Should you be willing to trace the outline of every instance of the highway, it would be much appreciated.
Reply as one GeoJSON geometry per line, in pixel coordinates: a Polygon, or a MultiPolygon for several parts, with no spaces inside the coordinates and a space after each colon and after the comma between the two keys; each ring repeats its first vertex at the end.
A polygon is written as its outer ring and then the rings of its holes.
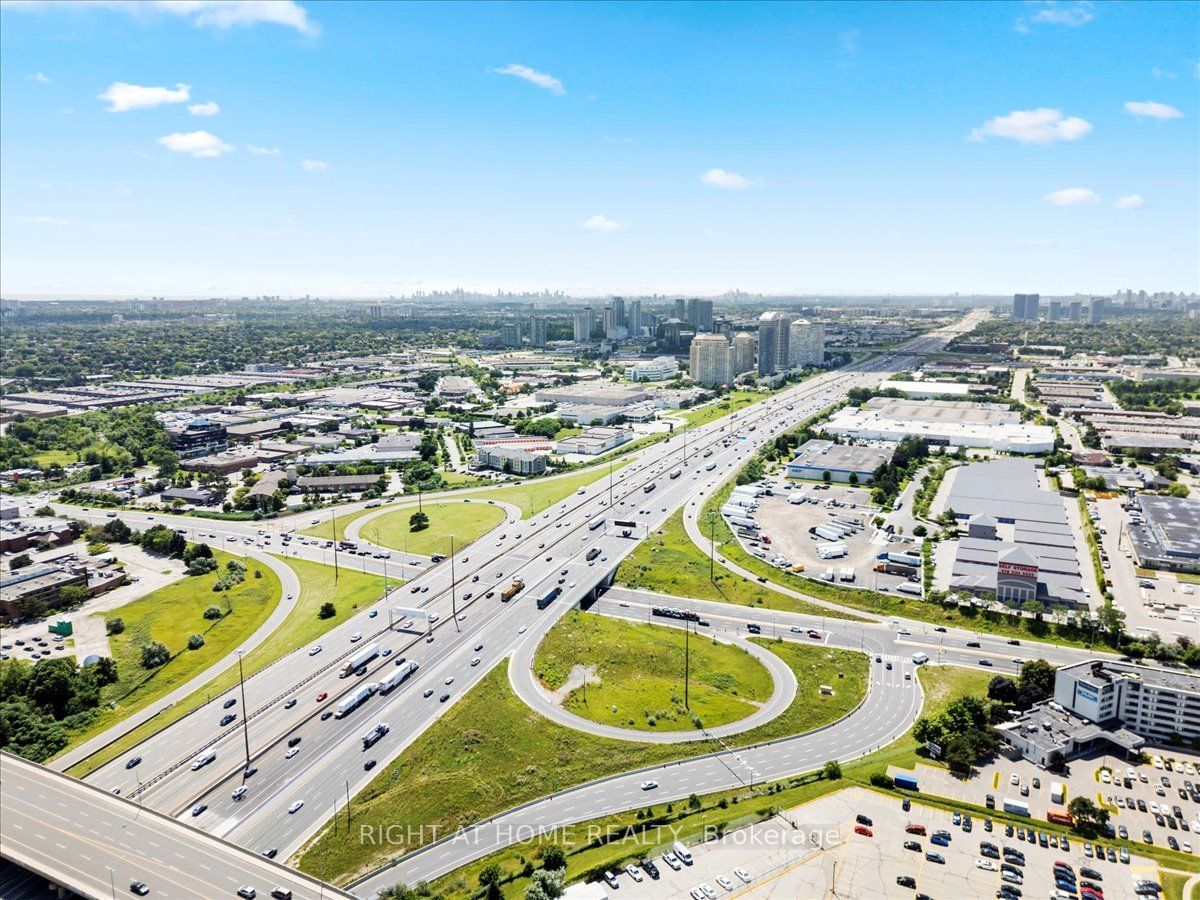
{"type": "Polygon", "coordinates": [[[347,898],[351,896],[274,862],[53,771],[5,753],[0,753],[0,779],[4,786],[0,802],[3,837],[0,850],[4,858],[43,874],[87,897],[129,896],[133,882],[145,883],[154,897],[197,898],[232,897],[241,885],[252,887],[263,897],[276,887],[292,891],[293,898],[347,898]]]}

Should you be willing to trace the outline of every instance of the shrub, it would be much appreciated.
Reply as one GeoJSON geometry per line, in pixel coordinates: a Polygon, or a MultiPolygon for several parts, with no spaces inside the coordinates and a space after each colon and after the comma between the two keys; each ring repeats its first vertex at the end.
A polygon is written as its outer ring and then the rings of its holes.
{"type": "Polygon", "coordinates": [[[161,642],[153,641],[143,646],[141,656],[141,664],[143,668],[150,669],[158,667],[169,661],[171,656],[170,651],[161,642]]]}
{"type": "Polygon", "coordinates": [[[204,646],[205,642],[203,635],[199,634],[193,634],[189,636],[187,644],[189,650],[197,650],[204,646]]]}
{"type": "Polygon", "coordinates": [[[323,619],[333,618],[336,614],[336,608],[332,602],[325,602],[320,606],[318,613],[318,618],[323,619]]]}
{"type": "Polygon", "coordinates": [[[207,620],[217,620],[223,617],[223,612],[217,605],[212,605],[207,607],[203,614],[203,618],[207,620]]]}
{"type": "Polygon", "coordinates": [[[871,785],[882,788],[889,789],[894,788],[895,784],[893,779],[885,773],[881,772],[875,772],[870,777],[870,781],[871,785]]]}

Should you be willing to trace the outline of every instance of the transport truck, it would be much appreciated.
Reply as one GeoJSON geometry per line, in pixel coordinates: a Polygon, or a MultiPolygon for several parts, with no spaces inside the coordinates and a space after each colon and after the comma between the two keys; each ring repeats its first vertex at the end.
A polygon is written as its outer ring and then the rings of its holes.
{"type": "Polygon", "coordinates": [[[919,596],[923,593],[920,585],[916,583],[906,581],[896,586],[895,591],[915,596],[919,596]]]}
{"type": "Polygon", "coordinates": [[[601,552],[599,548],[594,547],[589,550],[585,556],[586,561],[590,562],[600,556],[601,552]]]}
{"type": "Polygon", "coordinates": [[[839,570],[839,581],[844,582],[855,582],[855,570],[851,567],[844,567],[839,570]]]}
{"type": "Polygon", "coordinates": [[[418,663],[410,660],[404,662],[399,666],[394,669],[392,673],[382,680],[377,683],[378,692],[385,695],[389,693],[403,682],[419,668],[418,663]]]}
{"type": "Polygon", "coordinates": [[[340,671],[340,677],[345,678],[352,674],[358,669],[379,655],[379,648],[377,643],[371,643],[361,649],[342,664],[340,671]]]}
{"type": "Polygon", "coordinates": [[[643,492],[648,494],[656,489],[656,482],[651,482],[643,487],[643,492]]]}
{"type": "Polygon", "coordinates": [[[916,554],[892,551],[887,554],[887,559],[892,562],[918,567],[921,565],[921,557],[916,554]]]}
{"type": "Polygon", "coordinates": [[[813,530],[813,534],[817,537],[822,538],[828,541],[840,541],[844,535],[842,531],[830,525],[823,524],[816,526],[813,530]]]}
{"type": "Polygon", "coordinates": [[[1028,816],[1030,815],[1029,805],[1026,801],[1007,797],[1003,799],[1002,809],[1007,812],[1019,815],[1028,816]]]}
{"type": "Polygon", "coordinates": [[[732,517],[741,517],[746,515],[748,511],[746,508],[738,506],[729,505],[725,505],[720,509],[721,514],[727,518],[732,517]]]}
{"type": "Polygon", "coordinates": [[[515,579],[512,584],[501,592],[501,596],[502,602],[507,602],[517,595],[524,588],[524,583],[522,579],[515,579]]]}
{"type": "Polygon", "coordinates": [[[674,480],[679,478],[682,473],[681,469],[676,469],[669,474],[669,479],[674,480]]]}
{"type": "Polygon", "coordinates": [[[840,558],[847,555],[847,549],[845,544],[841,542],[830,542],[832,543],[819,544],[815,547],[819,558],[824,560],[840,558]]]}
{"type": "Polygon", "coordinates": [[[376,684],[367,684],[358,689],[339,702],[336,707],[334,713],[335,718],[343,718],[375,694],[376,684]]]}
{"type": "Polygon", "coordinates": [[[589,531],[594,531],[604,526],[605,522],[605,517],[601,516],[589,521],[588,528],[589,531]]]}
{"type": "Polygon", "coordinates": [[[759,527],[754,520],[743,517],[734,517],[729,520],[730,524],[738,527],[748,529],[753,531],[757,531],[759,527]]]}
{"type": "Polygon", "coordinates": [[[371,747],[390,731],[390,727],[385,723],[379,723],[366,734],[362,736],[362,749],[366,750],[371,747]]]}
{"type": "Polygon", "coordinates": [[[889,561],[877,563],[874,567],[874,571],[890,574],[898,575],[906,577],[913,576],[917,573],[917,569],[910,565],[889,561]]]}

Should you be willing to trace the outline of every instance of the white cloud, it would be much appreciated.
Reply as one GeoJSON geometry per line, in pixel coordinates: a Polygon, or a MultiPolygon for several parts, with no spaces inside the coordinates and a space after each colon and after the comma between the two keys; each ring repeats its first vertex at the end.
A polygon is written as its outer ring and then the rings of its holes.
{"type": "Polygon", "coordinates": [[[54,81],[42,72],[37,72],[26,76],[26,80],[33,81],[42,84],[52,84],[54,81]]]}
{"type": "Polygon", "coordinates": [[[510,64],[504,67],[492,70],[497,74],[512,76],[519,78],[557,95],[563,95],[567,92],[560,80],[550,75],[520,64],[510,64]]]}
{"type": "Polygon", "coordinates": [[[1091,205],[1099,202],[1101,197],[1093,191],[1085,188],[1067,188],[1046,195],[1045,199],[1054,205],[1063,206],[1091,205]]]}
{"type": "Polygon", "coordinates": [[[104,92],[98,98],[109,102],[108,112],[121,112],[137,109],[150,108],[161,105],[185,102],[190,99],[190,87],[185,84],[177,84],[174,89],[163,87],[149,87],[120,82],[115,82],[104,92]]]}
{"type": "Polygon", "coordinates": [[[63,218],[40,215],[38,216],[27,216],[19,217],[20,221],[41,225],[62,226],[68,226],[73,224],[73,220],[67,218],[63,218]]]}
{"type": "Polygon", "coordinates": [[[1139,102],[1131,101],[1124,104],[1125,111],[1139,118],[1151,118],[1161,120],[1183,118],[1183,112],[1169,105],[1152,101],[1139,102]]]}
{"type": "Polygon", "coordinates": [[[315,36],[321,29],[309,19],[306,10],[294,0],[77,0],[73,3],[65,3],[60,0],[0,0],[0,4],[9,9],[31,11],[95,8],[117,11],[143,18],[158,14],[171,14],[187,19],[196,27],[209,27],[222,30],[261,23],[275,24],[290,28],[309,36],[315,36]]]}
{"type": "Polygon", "coordinates": [[[184,153],[197,157],[217,157],[237,149],[225,143],[216,136],[206,131],[200,131],[172,133],[158,139],[158,143],[167,149],[179,153],[184,153]]]}
{"type": "Polygon", "coordinates": [[[994,117],[970,133],[969,140],[981,141],[987,137],[1000,137],[1012,139],[1025,144],[1046,144],[1062,141],[1074,141],[1088,134],[1093,126],[1087,121],[1078,117],[1065,117],[1060,110],[1049,108],[1039,108],[1031,110],[1015,110],[1004,116],[994,117]]]}
{"type": "Polygon", "coordinates": [[[254,145],[251,144],[246,147],[247,151],[253,155],[276,156],[280,154],[279,148],[254,145]]]}
{"type": "Polygon", "coordinates": [[[617,137],[604,135],[606,136],[602,136],[602,140],[607,143],[620,144],[632,144],[636,141],[631,137],[617,137]]]}
{"type": "Polygon", "coordinates": [[[1152,77],[1159,79],[1175,79],[1179,76],[1174,72],[1160,68],[1162,67],[1155,66],[1151,70],[1152,77]]]}
{"type": "Polygon", "coordinates": [[[1115,206],[1120,209],[1137,209],[1144,206],[1144,200],[1139,194],[1132,194],[1118,198],[1115,202],[1115,206]]]}
{"type": "Polygon", "coordinates": [[[847,55],[852,55],[858,52],[858,41],[861,35],[861,30],[854,29],[843,32],[838,36],[838,42],[841,52],[847,55]]]}
{"type": "Polygon", "coordinates": [[[619,223],[609,218],[602,214],[596,214],[583,221],[580,225],[585,229],[606,232],[613,232],[617,230],[621,227],[619,223]]]}
{"type": "Polygon", "coordinates": [[[304,170],[310,172],[319,172],[327,170],[329,166],[328,162],[317,160],[304,160],[301,164],[304,170]]]}
{"type": "Polygon", "coordinates": [[[1059,2],[1059,0],[1038,0],[1030,6],[1035,10],[1027,17],[1017,18],[1015,25],[1016,30],[1024,34],[1029,33],[1031,24],[1059,25],[1069,27],[1078,27],[1088,23],[1094,18],[1092,0],[1076,0],[1076,2],[1059,2]]]}
{"type": "Polygon", "coordinates": [[[195,116],[212,116],[216,115],[221,111],[219,106],[216,102],[210,101],[209,102],[193,104],[188,106],[188,112],[195,116]]]}
{"type": "Polygon", "coordinates": [[[751,186],[752,182],[741,174],[721,168],[713,168],[700,175],[701,182],[718,188],[739,190],[751,186]]]}

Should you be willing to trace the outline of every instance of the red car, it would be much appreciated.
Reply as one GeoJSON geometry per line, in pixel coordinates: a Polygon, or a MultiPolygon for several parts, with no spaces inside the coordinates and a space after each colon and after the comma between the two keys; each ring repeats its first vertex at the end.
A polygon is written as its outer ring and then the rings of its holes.
{"type": "Polygon", "coordinates": [[[923,835],[927,834],[925,826],[917,824],[910,824],[906,826],[905,831],[910,834],[923,835]]]}
{"type": "Polygon", "coordinates": [[[420,588],[419,586],[415,586],[411,589],[410,593],[411,593],[415,594],[419,592],[420,588]]]}
{"type": "Polygon", "coordinates": [[[855,833],[861,835],[869,837],[873,837],[873,831],[869,828],[863,825],[859,825],[855,827],[855,833]]]}
{"type": "Polygon", "coordinates": [[[327,699],[328,693],[322,690],[316,697],[316,702],[321,702],[327,699]]]}

